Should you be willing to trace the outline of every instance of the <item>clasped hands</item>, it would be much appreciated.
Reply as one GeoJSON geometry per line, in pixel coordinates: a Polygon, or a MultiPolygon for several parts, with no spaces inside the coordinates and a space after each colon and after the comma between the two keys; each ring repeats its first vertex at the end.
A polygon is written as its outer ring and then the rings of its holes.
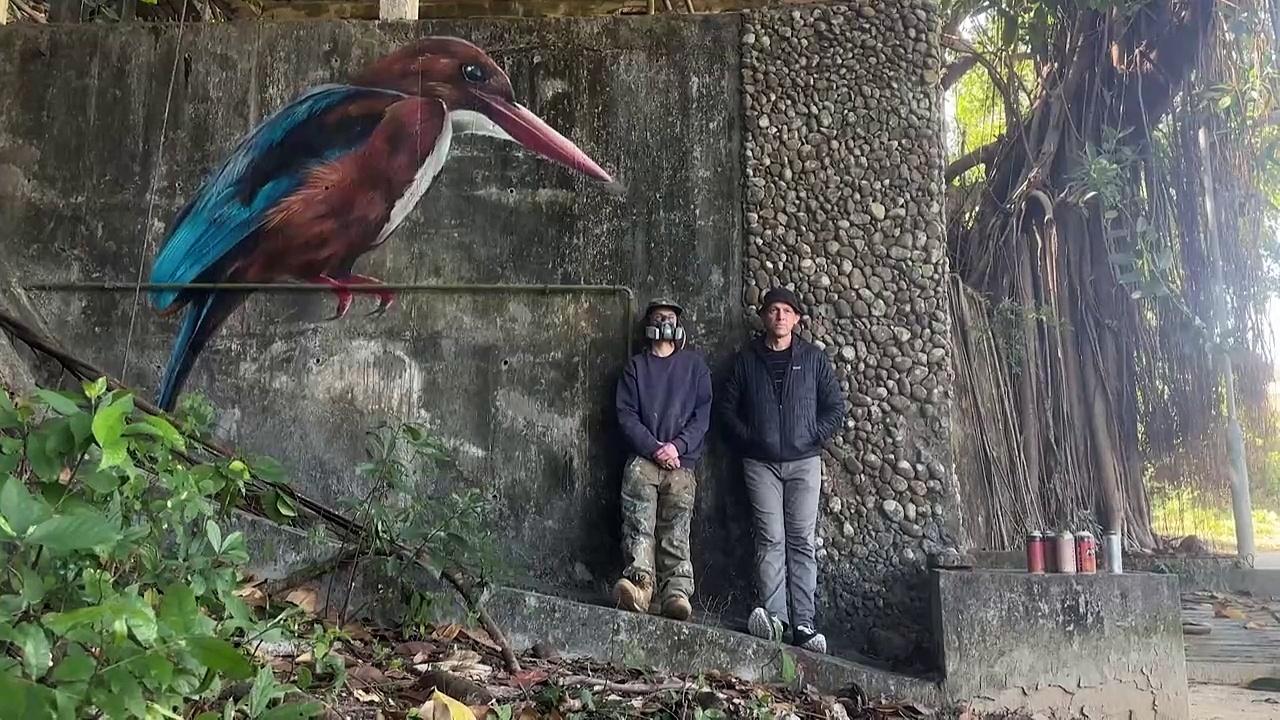
{"type": "Polygon", "coordinates": [[[656,463],[661,467],[667,470],[672,470],[680,468],[679,452],[673,444],[668,442],[660,446],[655,452],[653,458],[656,463]]]}

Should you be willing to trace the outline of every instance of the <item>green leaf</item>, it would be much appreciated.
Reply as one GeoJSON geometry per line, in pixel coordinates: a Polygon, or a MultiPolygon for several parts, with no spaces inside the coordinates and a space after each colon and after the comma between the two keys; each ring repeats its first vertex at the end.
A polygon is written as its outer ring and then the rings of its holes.
{"type": "Polygon", "coordinates": [[[76,513],[56,516],[42,522],[33,528],[27,538],[29,543],[42,545],[51,550],[58,551],[68,551],[92,548],[115,541],[120,537],[120,529],[100,514],[93,511],[81,511],[76,513]]]}
{"type": "Polygon", "coordinates": [[[250,465],[254,474],[261,479],[267,482],[276,483],[286,481],[286,472],[284,467],[277,461],[271,457],[263,456],[255,456],[250,459],[250,465]]]}
{"type": "Polygon", "coordinates": [[[304,703],[294,703],[278,706],[260,715],[258,720],[303,720],[318,716],[324,712],[324,706],[321,702],[312,701],[304,703]]]}
{"type": "Polygon", "coordinates": [[[4,388],[0,388],[0,430],[14,428],[20,426],[22,423],[21,419],[7,392],[4,388]]]}
{"type": "Polygon", "coordinates": [[[68,418],[68,426],[74,438],[77,452],[82,448],[84,444],[90,437],[92,432],[91,428],[92,418],[88,413],[78,413],[68,418]]]}
{"type": "Polygon", "coordinates": [[[102,449],[102,457],[98,469],[102,470],[124,465],[128,459],[128,453],[127,444],[123,442],[118,442],[110,446],[104,446],[102,449]]]}
{"type": "Polygon", "coordinates": [[[66,655],[53,671],[52,678],[59,682],[83,682],[91,678],[96,668],[96,663],[92,656],[88,655],[80,646],[72,644],[66,655]]]}
{"type": "Polygon", "coordinates": [[[169,421],[162,417],[153,415],[148,415],[144,417],[143,422],[155,429],[170,447],[184,449],[186,445],[186,439],[169,421]]]}
{"type": "Polygon", "coordinates": [[[199,615],[199,610],[195,596],[188,584],[177,582],[165,589],[159,611],[158,619],[171,634],[178,636],[190,634],[195,628],[195,622],[199,615]]]}
{"type": "Polygon", "coordinates": [[[40,574],[28,566],[22,566],[20,572],[22,582],[21,597],[29,606],[38,605],[45,596],[46,590],[44,581],[40,574]]]}
{"type": "Polygon", "coordinates": [[[158,635],[158,623],[153,609],[143,598],[135,596],[123,603],[123,612],[120,617],[127,623],[129,629],[142,644],[149,646],[154,643],[158,635]]]}
{"type": "Polygon", "coordinates": [[[63,394],[51,390],[43,389],[37,389],[34,394],[54,411],[65,416],[71,416],[82,411],[75,401],[63,394]]]}
{"type": "Polygon", "coordinates": [[[40,479],[51,480],[58,476],[62,468],[62,464],[56,456],[48,447],[52,434],[46,429],[31,432],[27,437],[26,450],[27,459],[32,469],[40,479]]]}
{"type": "Polygon", "coordinates": [[[104,605],[96,605],[67,612],[46,614],[42,619],[44,626],[58,635],[66,635],[75,629],[83,626],[99,624],[112,616],[111,608],[104,605]]]}
{"type": "Polygon", "coordinates": [[[222,548],[223,539],[222,534],[217,524],[213,519],[208,519],[205,526],[206,535],[215,553],[219,552],[222,548]]]}
{"type": "Polygon", "coordinates": [[[114,445],[121,439],[126,424],[126,420],[133,409],[133,400],[131,395],[124,395],[118,399],[98,409],[93,418],[92,429],[94,437],[104,449],[114,445]]]}
{"type": "Polygon", "coordinates": [[[1162,271],[1167,271],[1172,267],[1174,259],[1173,249],[1169,247],[1164,247],[1155,255],[1155,264],[1158,269],[1162,271]]]}
{"type": "Polygon", "coordinates": [[[37,625],[29,623],[22,623],[13,629],[10,640],[17,645],[23,654],[23,665],[28,677],[34,680],[39,680],[48,670],[52,661],[50,643],[44,629],[37,625]]]}
{"type": "Polygon", "coordinates": [[[243,680],[253,676],[253,668],[245,657],[230,643],[214,637],[191,637],[186,640],[186,644],[193,657],[204,666],[223,673],[235,680],[243,680]]]}
{"type": "Polygon", "coordinates": [[[89,471],[82,468],[78,473],[85,485],[92,489],[99,494],[106,494],[115,491],[120,485],[120,478],[112,472],[105,470],[97,469],[89,471]]]}
{"type": "Polygon", "coordinates": [[[84,381],[82,387],[84,394],[91,400],[95,400],[105,392],[107,388],[107,381],[105,377],[101,377],[94,381],[84,381]]]}
{"type": "Polygon", "coordinates": [[[280,514],[286,517],[297,517],[297,512],[296,507],[292,501],[287,496],[282,493],[278,493],[277,498],[276,507],[280,514]]]}
{"type": "Polygon", "coordinates": [[[0,514],[8,521],[8,525],[16,535],[22,536],[33,526],[50,516],[50,509],[46,503],[32,495],[21,481],[10,475],[0,487],[0,514]]]}

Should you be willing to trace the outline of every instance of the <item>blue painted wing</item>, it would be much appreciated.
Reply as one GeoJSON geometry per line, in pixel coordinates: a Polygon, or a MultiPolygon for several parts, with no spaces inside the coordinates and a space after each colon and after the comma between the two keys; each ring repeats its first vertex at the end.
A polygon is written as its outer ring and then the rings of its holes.
{"type": "MultiPolygon", "coordinates": [[[[301,186],[308,169],[339,157],[365,141],[381,121],[383,108],[405,95],[391,91],[343,85],[321,85],[309,91],[268,118],[243,139],[219,169],[208,178],[179,214],[152,267],[152,283],[196,283],[265,222],[271,209],[301,186]],[[330,112],[350,102],[379,97],[387,102],[362,105],[362,112],[337,115],[330,112]]],[[[167,309],[183,293],[179,290],[151,291],[152,304],[158,309],[167,309]]]]}

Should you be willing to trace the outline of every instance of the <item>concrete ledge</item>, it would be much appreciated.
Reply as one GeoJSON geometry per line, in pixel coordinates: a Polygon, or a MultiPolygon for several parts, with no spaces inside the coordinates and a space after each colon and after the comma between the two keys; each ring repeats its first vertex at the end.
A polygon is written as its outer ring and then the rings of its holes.
{"type": "MultiPolygon", "coordinates": [[[[1182,591],[1203,591],[1248,593],[1256,597],[1280,597],[1280,570],[1242,567],[1235,557],[1182,557],[1126,556],[1125,567],[1127,571],[1174,575],[1178,576],[1182,591]]],[[[1007,551],[974,551],[972,555],[977,567],[989,569],[1023,570],[1025,559],[1022,553],[1007,551]]]]}
{"type": "Polygon", "coordinates": [[[975,711],[1040,713],[1050,718],[1116,717],[1182,720],[1188,717],[1188,695],[1177,577],[1147,574],[1073,576],[985,570],[965,571],[937,570],[933,572],[934,608],[946,695],[953,699],[973,698],[975,711]]]}
{"type": "Polygon", "coordinates": [[[898,674],[872,665],[809,652],[764,641],[744,633],[688,622],[679,622],[652,615],[642,615],[504,587],[490,596],[485,607],[511,636],[512,644],[521,649],[545,640],[565,652],[625,665],[642,659],[645,667],[693,674],[717,670],[755,681],[780,681],[782,651],[791,654],[805,680],[823,691],[834,692],[854,682],[870,695],[903,698],[935,706],[943,699],[938,683],[929,680],[898,674]]]}
{"type": "MultiPolygon", "coordinates": [[[[518,653],[544,641],[563,654],[588,657],[600,661],[691,674],[719,671],[755,681],[774,682],[782,680],[782,652],[790,653],[805,681],[824,691],[834,692],[855,683],[869,695],[906,699],[935,707],[944,699],[938,681],[895,673],[867,661],[860,662],[767,642],[744,633],[692,622],[679,622],[653,615],[642,615],[509,587],[492,588],[483,604],[507,635],[518,653]]],[[[360,567],[352,584],[349,566],[313,580],[321,607],[341,607],[393,628],[403,621],[405,608],[402,598],[390,591],[397,585],[370,563],[360,567]]],[[[259,578],[275,579],[338,554],[335,545],[310,543],[306,535],[245,514],[237,514],[236,528],[244,532],[254,558],[250,570],[259,578]]],[[[416,587],[441,599],[436,608],[440,621],[467,622],[467,613],[454,592],[422,572],[412,579],[416,587]]]]}

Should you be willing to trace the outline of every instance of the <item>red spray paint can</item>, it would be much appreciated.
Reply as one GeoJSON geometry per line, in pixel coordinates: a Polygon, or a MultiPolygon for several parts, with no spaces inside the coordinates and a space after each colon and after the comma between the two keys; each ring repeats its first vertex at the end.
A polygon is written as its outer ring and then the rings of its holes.
{"type": "Polygon", "coordinates": [[[1081,574],[1095,574],[1097,570],[1097,544],[1093,535],[1087,531],[1082,531],[1075,534],[1075,543],[1077,571],[1081,574]]]}
{"type": "Polygon", "coordinates": [[[1045,545],[1043,537],[1041,533],[1035,531],[1027,532],[1026,539],[1026,556],[1027,572],[1034,574],[1045,574],[1045,545]]]}

